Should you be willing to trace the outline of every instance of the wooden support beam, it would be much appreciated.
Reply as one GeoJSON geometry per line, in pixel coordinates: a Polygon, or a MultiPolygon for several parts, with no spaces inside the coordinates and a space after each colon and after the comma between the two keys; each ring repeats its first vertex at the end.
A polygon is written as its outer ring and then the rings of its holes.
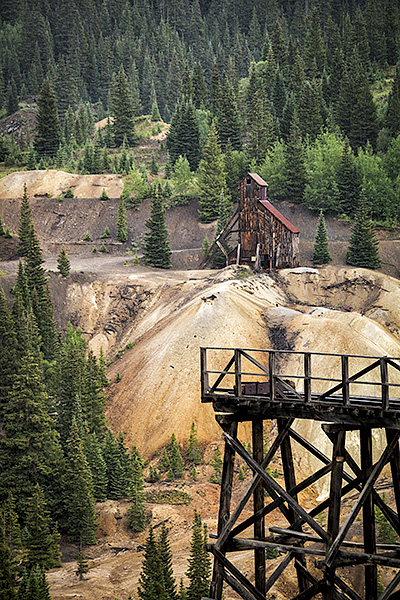
{"type": "Polygon", "coordinates": [[[380,366],[381,384],[382,406],[383,410],[389,410],[389,396],[388,373],[388,365],[386,356],[380,359],[380,366]]]}
{"type": "MultiPolygon", "coordinates": [[[[284,439],[281,445],[281,458],[284,476],[286,491],[295,489],[296,485],[296,481],[294,467],[292,450],[289,436],[284,439]]],[[[297,574],[298,583],[300,592],[304,590],[308,587],[308,581],[305,579],[301,569],[297,568],[297,560],[295,566],[297,574]]],[[[290,522],[293,523],[296,517],[296,513],[293,508],[294,507],[289,506],[289,514],[290,522]]],[[[283,419],[277,419],[278,432],[283,430],[285,424],[283,419]]],[[[289,495],[298,503],[298,498],[296,492],[289,495]]],[[[299,562],[303,562],[301,558],[299,562]]]]}
{"type": "Polygon", "coordinates": [[[307,352],[304,355],[304,398],[305,402],[311,402],[311,354],[307,352]]]}
{"type": "MultiPolygon", "coordinates": [[[[260,418],[252,421],[252,437],[253,457],[255,462],[261,465],[263,461],[263,422],[260,418]]],[[[265,596],[265,549],[261,548],[257,548],[254,552],[255,576],[255,585],[261,594],[265,596]]],[[[261,480],[253,491],[253,498],[254,514],[262,510],[264,506],[264,489],[261,480]]],[[[255,538],[261,539],[265,537],[265,528],[264,517],[254,522],[254,534],[255,538]]]]}
{"type": "MultiPolygon", "coordinates": [[[[397,515],[399,518],[400,512],[400,454],[399,445],[397,444],[394,449],[393,454],[390,460],[391,471],[392,475],[393,488],[396,502],[397,515]]],[[[386,435],[387,443],[390,443],[393,439],[395,432],[389,429],[386,429],[386,435]]],[[[395,526],[396,531],[399,536],[400,534],[400,524],[398,518],[397,523],[397,527],[395,526]]],[[[382,503],[386,506],[386,505],[382,499],[382,503]]]]}
{"type": "Polygon", "coordinates": [[[335,575],[335,580],[334,578],[335,585],[344,591],[351,600],[362,600],[361,596],[357,593],[351,588],[337,575],[335,575]]]}
{"type": "MultiPolygon", "coordinates": [[[[235,452],[227,442],[225,446],[224,458],[221,481],[220,502],[218,520],[218,535],[220,534],[229,519],[231,502],[234,467],[235,452]]],[[[212,580],[210,588],[210,597],[216,600],[221,600],[223,588],[224,568],[224,564],[220,559],[216,557],[214,564],[212,580]]],[[[236,438],[237,432],[237,422],[233,422],[224,429],[236,438]]],[[[218,551],[219,556],[223,556],[223,553],[218,551]]]]}
{"type": "Polygon", "coordinates": [[[267,593],[276,582],[280,576],[290,563],[294,557],[294,556],[290,551],[284,558],[279,565],[272,575],[270,576],[266,582],[266,591],[267,593]]]}
{"type": "Polygon", "coordinates": [[[235,450],[245,461],[255,473],[259,474],[265,483],[267,489],[275,492],[287,502],[287,503],[294,511],[298,515],[303,518],[318,535],[323,539],[327,540],[327,534],[321,526],[287,493],[269,474],[265,472],[263,468],[251,458],[240,443],[225,432],[224,437],[232,445],[235,450]]]}
{"type": "Polygon", "coordinates": [[[392,580],[383,593],[380,597],[379,600],[387,600],[389,599],[391,594],[393,593],[400,582],[400,571],[399,571],[392,580]]]}
{"type": "MultiPolygon", "coordinates": [[[[376,543],[375,520],[373,496],[371,492],[366,496],[363,506],[363,522],[364,544],[365,552],[375,554],[376,552],[376,543]]],[[[362,472],[364,473],[365,481],[367,481],[372,471],[373,466],[372,449],[372,433],[371,428],[360,428],[360,443],[361,465],[362,472]]],[[[365,600],[377,600],[377,570],[376,565],[367,565],[365,568],[365,600]]]]}
{"type": "Polygon", "coordinates": [[[349,361],[348,356],[342,355],[341,357],[342,379],[343,388],[342,389],[343,405],[344,403],[347,407],[350,403],[349,380],[349,361]]]}
{"type": "MultiPolygon", "coordinates": [[[[264,507],[260,513],[257,513],[245,520],[232,530],[231,535],[234,536],[242,532],[253,524],[258,519],[267,515],[275,509],[280,507],[284,502],[283,498],[278,498],[264,507]]],[[[322,477],[330,472],[331,464],[330,464],[323,467],[315,473],[296,485],[295,488],[288,490],[289,495],[297,494],[312,485],[322,477]]],[[[303,521],[297,525],[301,526],[303,521]]]]}
{"type": "MultiPolygon", "coordinates": [[[[249,484],[241,499],[235,508],[219,537],[216,545],[219,550],[223,548],[231,532],[234,525],[239,517],[254,491],[261,478],[257,473],[255,475],[249,484]]],[[[285,431],[282,432],[276,437],[266,455],[262,463],[262,468],[266,468],[279,448],[282,440],[287,436],[294,419],[288,419],[285,431]]]]}
{"type": "Polygon", "coordinates": [[[339,533],[329,549],[327,554],[326,563],[329,568],[332,565],[336,555],[339,550],[340,546],[346,535],[350,527],[354,521],[371,491],[372,488],[376,480],[383,468],[390,458],[397,443],[399,438],[400,432],[396,431],[390,444],[385,449],[380,458],[374,466],[369,477],[364,486],[357,501],[351,510],[339,533]]]}
{"type": "MultiPolygon", "coordinates": [[[[208,544],[207,549],[213,554],[220,564],[236,578],[243,587],[247,589],[252,595],[256,600],[265,600],[265,594],[262,594],[232,563],[212,544],[208,544]]],[[[225,571],[224,573],[224,579],[225,577],[225,571]]]]}

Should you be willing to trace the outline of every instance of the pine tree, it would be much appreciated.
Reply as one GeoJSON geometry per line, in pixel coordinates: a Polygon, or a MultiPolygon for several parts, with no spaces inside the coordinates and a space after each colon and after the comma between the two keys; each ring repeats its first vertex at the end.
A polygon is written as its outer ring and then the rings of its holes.
{"type": "Polygon", "coordinates": [[[186,453],[186,457],[188,461],[198,465],[202,463],[202,457],[197,437],[197,433],[196,428],[194,422],[192,422],[188,443],[188,447],[186,453]]]}
{"type": "Polygon", "coordinates": [[[125,204],[124,197],[122,194],[120,197],[118,208],[117,229],[117,239],[124,244],[127,240],[128,235],[127,234],[127,224],[125,204]]]}
{"type": "Polygon", "coordinates": [[[302,203],[306,184],[306,171],[304,157],[304,153],[300,138],[296,115],[291,124],[289,137],[285,146],[285,170],[286,180],[285,184],[287,201],[302,203]]]}
{"type": "Polygon", "coordinates": [[[74,417],[72,423],[70,435],[67,441],[65,451],[66,466],[63,479],[63,489],[64,487],[63,499],[64,505],[63,516],[66,531],[70,540],[79,542],[79,548],[81,552],[84,544],[96,544],[96,517],[94,509],[93,484],[91,473],[88,463],[84,454],[82,442],[80,438],[76,421],[74,417]]]}
{"type": "Polygon", "coordinates": [[[130,93],[128,80],[127,79],[122,64],[116,77],[111,92],[111,107],[113,118],[112,128],[113,130],[114,143],[118,146],[122,145],[125,135],[129,144],[133,145],[135,141],[134,119],[135,111],[130,93]]]}
{"type": "Polygon", "coordinates": [[[163,573],[163,566],[162,566],[156,540],[154,536],[154,532],[152,527],[150,527],[149,534],[146,540],[146,547],[138,584],[138,595],[141,600],[168,600],[168,597],[165,588],[163,573]]]}
{"type": "Polygon", "coordinates": [[[357,267],[363,267],[371,269],[378,269],[381,265],[381,261],[379,257],[379,244],[369,216],[368,216],[364,192],[362,191],[360,197],[359,205],[356,214],[348,249],[346,255],[346,262],[357,267]]]}
{"type": "Polygon", "coordinates": [[[146,226],[150,231],[145,233],[144,252],[146,263],[158,268],[171,268],[171,252],[169,244],[168,231],[165,222],[165,212],[163,207],[161,195],[158,190],[152,200],[151,205],[151,211],[150,218],[145,222],[146,226]]]}
{"type": "Polygon", "coordinates": [[[339,195],[339,201],[340,209],[345,215],[353,216],[357,208],[360,195],[360,177],[356,167],[354,155],[349,143],[348,138],[345,138],[340,162],[337,169],[336,179],[339,195]]]}
{"type": "Polygon", "coordinates": [[[30,567],[38,565],[45,569],[61,566],[61,556],[59,543],[60,537],[58,533],[51,525],[50,515],[40,486],[36,484],[32,498],[29,500],[26,515],[26,527],[28,534],[24,539],[24,545],[27,550],[27,562],[30,567]]]}
{"type": "Polygon", "coordinates": [[[214,469],[214,473],[210,480],[213,483],[220,484],[221,482],[222,470],[223,462],[221,453],[218,446],[217,446],[213,454],[212,460],[210,462],[211,465],[214,469]]]}
{"type": "Polygon", "coordinates": [[[163,451],[161,460],[159,464],[159,469],[164,472],[168,471],[170,467],[170,461],[167,452],[166,448],[164,448],[163,451]]]}
{"type": "Polygon", "coordinates": [[[385,123],[392,137],[396,137],[400,132],[400,77],[399,68],[397,68],[396,72],[391,88],[388,99],[386,118],[385,123]]]}
{"type": "Polygon", "coordinates": [[[178,600],[178,595],[176,589],[176,582],[173,574],[172,555],[168,538],[168,532],[164,521],[163,521],[160,535],[157,544],[157,548],[162,568],[163,579],[166,596],[169,600],[178,600]]]}
{"type": "Polygon", "coordinates": [[[84,579],[83,575],[87,573],[88,573],[89,569],[88,562],[85,555],[80,552],[78,552],[77,557],[77,570],[75,571],[76,575],[78,575],[80,581],[84,579]]]}
{"type": "Polygon", "coordinates": [[[0,522],[2,521],[3,525],[4,541],[10,552],[10,558],[12,566],[15,567],[18,565],[20,557],[19,556],[22,548],[21,535],[21,530],[16,509],[15,499],[10,491],[7,499],[3,504],[0,511],[0,522]]]}
{"type": "Polygon", "coordinates": [[[143,465],[141,457],[136,448],[131,452],[132,474],[130,486],[130,500],[131,504],[128,513],[129,524],[133,532],[140,532],[144,530],[146,521],[144,505],[145,503],[145,495],[143,489],[143,465]]]}
{"type": "Polygon", "coordinates": [[[93,493],[94,497],[97,502],[104,502],[107,498],[108,479],[107,478],[107,467],[103,456],[100,442],[99,442],[95,433],[87,433],[83,441],[84,445],[84,453],[91,471],[93,486],[93,493]]]}
{"type": "Polygon", "coordinates": [[[68,258],[66,252],[65,247],[63,246],[58,255],[57,262],[58,270],[62,277],[66,277],[69,275],[71,266],[68,258]]]}
{"type": "Polygon", "coordinates": [[[18,254],[23,257],[27,255],[28,247],[28,242],[30,235],[32,224],[32,217],[27,192],[27,188],[25,183],[24,186],[24,191],[20,211],[19,234],[18,254]]]}
{"type": "Polygon", "coordinates": [[[43,84],[39,97],[37,101],[38,109],[36,116],[36,132],[34,140],[34,147],[39,157],[46,156],[55,156],[58,149],[61,137],[61,128],[58,116],[57,103],[52,87],[48,79],[46,79],[43,84]]]}
{"type": "Polygon", "coordinates": [[[182,477],[183,473],[183,462],[179,447],[177,443],[175,434],[172,432],[170,443],[168,447],[169,465],[168,479],[171,480],[182,477]]]}
{"type": "Polygon", "coordinates": [[[207,597],[209,592],[210,560],[205,547],[207,542],[206,533],[206,529],[203,533],[202,523],[200,513],[195,511],[192,529],[192,535],[190,547],[190,556],[188,560],[189,566],[186,574],[189,580],[189,586],[187,590],[187,594],[188,600],[201,600],[202,597],[207,597]]]}
{"type": "Polygon", "coordinates": [[[1,374],[0,383],[0,421],[2,422],[4,418],[3,412],[3,408],[7,398],[7,395],[11,388],[13,381],[13,377],[17,369],[17,341],[11,315],[7,305],[6,298],[3,290],[0,286],[0,370],[1,374]]]}
{"type": "Polygon", "coordinates": [[[18,596],[16,590],[15,572],[12,567],[11,562],[10,551],[8,547],[5,543],[3,529],[3,523],[0,515],[0,600],[17,600],[18,596]]]}
{"type": "Polygon", "coordinates": [[[219,202],[221,191],[226,189],[226,177],[224,163],[215,122],[213,122],[205,145],[202,158],[199,167],[199,183],[200,193],[199,191],[200,203],[199,220],[204,223],[208,223],[218,218],[218,214],[219,202]]]}
{"type": "Polygon", "coordinates": [[[313,264],[317,265],[321,265],[326,264],[332,260],[331,256],[328,249],[328,240],[326,226],[323,212],[321,209],[319,216],[317,231],[315,239],[313,255],[312,260],[313,264]]]}
{"type": "Polygon", "coordinates": [[[33,496],[36,483],[48,491],[48,498],[54,503],[59,496],[62,463],[62,453],[54,422],[47,412],[50,402],[44,386],[42,372],[30,353],[20,359],[18,372],[14,377],[13,384],[3,408],[2,436],[0,438],[0,464],[5,465],[0,480],[0,501],[4,501],[10,491],[16,499],[18,514],[26,514],[28,499],[33,496]]]}

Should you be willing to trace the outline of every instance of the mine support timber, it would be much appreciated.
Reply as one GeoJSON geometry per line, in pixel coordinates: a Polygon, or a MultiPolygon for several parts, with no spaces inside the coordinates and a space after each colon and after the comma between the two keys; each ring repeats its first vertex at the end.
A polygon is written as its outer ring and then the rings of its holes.
{"type": "Polygon", "coordinates": [[[320,595],[328,600],[389,600],[400,585],[400,542],[377,542],[376,523],[376,507],[400,537],[400,358],[235,348],[201,348],[201,402],[211,402],[223,432],[225,447],[218,526],[214,541],[207,546],[214,557],[214,569],[210,592],[210,598],[221,600],[224,585],[228,585],[245,600],[266,600],[280,582],[287,568],[293,565],[297,580],[297,590],[291,600],[306,600],[320,595]],[[293,425],[295,419],[309,419],[320,422],[331,447],[330,456],[326,455],[298,433],[293,425]],[[253,472],[253,477],[235,507],[231,510],[235,455],[242,459],[253,472]],[[330,476],[330,495],[310,510],[302,506],[302,493],[326,475],[330,476]],[[321,463],[321,467],[301,481],[293,453],[293,444],[299,445],[321,463]],[[377,483],[386,465],[390,466],[395,508],[391,508],[377,492],[377,483]],[[229,560],[229,552],[254,552],[254,577],[250,578],[229,560]],[[239,422],[248,422],[252,428],[252,454],[238,441],[237,432],[239,422]],[[264,456],[263,432],[264,421],[277,420],[277,434],[264,456]],[[363,584],[355,589],[344,578],[344,568],[363,567],[363,584]],[[372,455],[373,429],[385,430],[386,445],[378,459],[372,455]],[[347,434],[350,430],[358,432],[360,443],[358,460],[349,453],[347,434]],[[280,452],[284,480],[279,481],[271,475],[271,463],[280,452]],[[283,526],[267,526],[266,518],[277,510],[288,523],[283,526]],[[266,558],[268,549],[284,555],[273,568],[269,567],[266,558]],[[355,541],[348,536],[361,518],[363,541],[355,541]],[[379,576],[383,571],[389,580],[384,591],[380,591],[379,576]],[[352,502],[348,516],[343,515],[344,502],[352,502]],[[243,511],[252,507],[252,516],[244,518],[243,511]],[[324,510],[328,513],[327,523],[323,525],[324,510]],[[332,368],[326,377],[328,362],[332,368]]]}

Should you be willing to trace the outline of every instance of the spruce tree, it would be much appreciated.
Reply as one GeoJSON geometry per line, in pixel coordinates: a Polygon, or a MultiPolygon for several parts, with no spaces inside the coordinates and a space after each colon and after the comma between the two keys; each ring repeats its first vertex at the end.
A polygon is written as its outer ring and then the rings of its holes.
{"type": "Polygon", "coordinates": [[[168,231],[165,222],[165,213],[162,202],[161,195],[157,189],[155,196],[152,198],[150,218],[145,222],[146,226],[150,231],[145,233],[144,248],[144,255],[146,263],[158,268],[171,268],[171,252],[169,244],[168,231]]]}
{"type": "Polygon", "coordinates": [[[2,422],[4,418],[3,411],[3,407],[6,401],[8,392],[10,391],[13,381],[13,377],[17,369],[17,340],[14,331],[13,322],[3,290],[0,286],[0,370],[1,374],[0,383],[0,421],[2,422]]]}
{"type": "Polygon", "coordinates": [[[126,213],[124,196],[125,195],[121,194],[118,207],[117,230],[117,239],[122,243],[126,243],[128,235],[127,234],[127,226],[126,213]]]}
{"type": "Polygon", "coordinates": [[[43,489],[48,490],[48,497],[53,505],[59,497],[60,480],[63,463],[59,437],[55,430],[55,424],[47,412],[50,404],[43,381],[43,377],[38,365],[30,353],[20,359],[18,372],[14,377],[13,384],[3,408],[2,436],[0,438],[0,463],[3,467],[0,482],[0,501],[4,501],[11,491],[16,500],[18,514],[25,514],[29,498],[33,496],[36,483],[43,489]]]}
{"type": "Polygon", "coordinates": [[[358,208],[356,214],[348,249],[346,255],[346,262],[357,267],[363,267],[371,269],[378,269],[381,265],[381,261],[379,255],[379,244],[369,216],[367,210],[364,192],[362,190],[358,208]]]}
{"type": "Polygon", "coordinates": [[[71,266],[68,258],[66,252],[65,247],[63,246],[58,255],[57,262],[58,270],[62,277],[66,277],[69,275],[71,266]]]}
{"type": "Polygon", "coordinates": [[[218,218],[219,203],[221,191],[226,189],[226,176],[222,152],[220,146],[216,125],[213,121],[205,146],[199,168],[199,186],[200,190],[199,194],[200,202],[199,220],[204,223],[209,223],[218,218]]]}
{"type": "Polygon", "coordinates": [[[77,557],[77,570],[75,571],[76,575],[78,575],[80,581],[84,579],[83,575],[87,573],[88,573],[89,569],[88,562],[85,555],[80,552],[78,552],[77,557]]]}
{"type": "Polygon", "coordinates": [[[30,567],[37,565],[45,569],[61,566],[61,556],[59,543],[60,537],[57,531],[52,528],[49,512],[44,497],[43,492],[38,484],[35,487],[32,498],[29,500],[25,517],[26,527],[28,534],[24,538],[24,545],[27,550],[27,562],[30,567]]]}
{"type": "Polygon", "coordinates": [[[63,516],[63,524],[71,541],[79,542],[80,552],[84,544],[96,544],[96,532],[97,526],[94,508],[93,483],[90,469],[83,450],[82,442],[80,438],[76,421],[73,418],[70,435],[67,441],[65,451],[66,466],[63,479],[63,501],[64,505],[63,516]]]}
{"type": "Polygon", "coordinates": [[[312,260],[313,264],[317,265],[321,265],[326,264],[332,260],[331,256],[328,249],[328,240],[326,226],[323,212],[321,209],[319,216],[317,231],[315,239],[313,255],[312,260]]]}
{"type": "Polygon", "coordinates": [[[207,540],[205,537],[206,529],[203,533],[202,523],[200,513],[195,511],[192,529],[192,535],[190,547],[190,556],[188,560],[189,566],[186,574],[189,580],[189,585],[187,591],[188,600],[201,600],[202,597],[207,597],[209,590],[209,580],[211,568],[208,554],[205,547],[207,540]]]}
{"type": "Polygon", "coordinates": [[[304,198],[304,192],[307,180],[305,163],[303,147],[301,142],[297,120],[295,115],[291,125],[289,137],[285,146],[285,171],[286,179],[285,183],[286,193],[286,199],[292,202],[301,203],[304,198]]]}
{"type": "Polygon", "coordinates": [[[164,521],[163,521],[160,535],[157,544],[157,548],[161,563],[165,592],[168,600],[178,600],[178,595],[176,589],[176,582],[173,574],[172,555],[168,538],[168,532],[164,521]]]}
{"type": "Polygon", "coordinates": [[[340,162],[337,169],[336,179],[339,195],[339,203],[340,211],[349,216],[353,216],[358,206],[360,194],[360,177],[356,167],[355,158],[348,140],[348,138],[345,138],[340,162]]]}
{"type": "Polygon", "coordinates": [[[19,564],[19,556],[22,548],[21,535],[21,529],[19,523],[14,496],[9,492],[7,500],[3,504],[0,511],[0,522],[2,518],[3,525],[4,541],[10,552],[10,558],[12,566],[15,567],[19,564]]]}
{"type": "Polygon", "coordinates": [[[24,190],[22,199],[21,204],[20,213],[19,230],[18,235],[19,239],[18,248],[18,252],[19,256],[26,257],[28,250],[29,240],[32,224],[32,217],[27,192],[27,188],[25,183],[24,186],[24,190]]]}
{"type": "Polygon", "coordinates": [[[149,534],[146,540],[146,547],[138,584],[138,595],[141,600],[168,600],[164,582],[163,569],[157,544],[152,526],[150,527],[149,534]]]}
{"type": "Polygon", "coordinates": [[[198,465],[202,463],[202,457],[197,437],[197,433],[196,428],[194,422],[192,422],[189,438],[187,451],[186,452],[186,457],[188,461],[198,465]]]}
{"type": "Polygon", "coordinates": [[[84,439],[84,453],[91,471],[93,486],[93,493],[94,497],[97,502],[104,502],[107,498],[108,481],[107,474],[107,466],[103,456],[100,442],[99,442],[95,433],[88,433],[84,439]]]}
{"type": "Polygon", "coordinates": [[[172,432],[170,443],[168,447],[169,465],[168,479],[172,479],[171,480],[182,477],[183,473],[183,462],[179,447],[177,443],[175,434],[172,432]]]}
{"type": "Polygon", "coordinates": [[[51,85],[47,78],[43,83],[39,97],[37,101],[38,109],[36,116],[36,132],[34,140],[34,147],[39,157],[48,156],[55,156],[58,149],[61,137],[61,129],[60,122],[58,117],[57,104],[56,98],[51,85]]]}
{"type": "Polygon", "coordinates": [[[135,142],[134,120],[135,112],[127,78],[122,64],[115,78],[111,92],[111,113],[113,117],[112,127],[115,146],[121,146],[126,135],[128,143],[132,146],[135,142]]]}
{"type": "Polygon", "coordinates": [[[144,505],[145,503],[145,495],[143,489],[143,464],[140,454],[135,447],[131,454],[131,465],[132,473],[130,487],[130,501],[131,505],[128,512],[129,524],[133,532],[139,532],[144,530],[146,521],[144,505]]]}
{"type": "Polygon", "coordinates": [[[15,572],[11,564],[10,551],[4,540],[3,523],[1,516],[0,517],[0,600],[17,600],[18,596],[16,590],[15,572]]]}

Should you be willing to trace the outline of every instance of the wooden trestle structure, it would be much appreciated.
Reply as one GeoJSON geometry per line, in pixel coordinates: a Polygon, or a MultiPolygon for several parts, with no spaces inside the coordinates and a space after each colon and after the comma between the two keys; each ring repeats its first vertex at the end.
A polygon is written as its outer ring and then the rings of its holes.
{"type": "Polygon", "coordinates": [[[400,389],[400,358],[339,355],[291,351],[201,348],[201,402],[212,402],[217,421],[223,430],[225,445],[218,524],[218,530],[208,548],[215,558],[210,597],[221,600],[224,585],[228,585],[245,600],[263,600],[274,597],[274,588],[289,565],[294,565],[298,588],[291,600],[306,600],[316,597],[331,600],[388,600],[400,586],[400,543],[377,543],[375,507],[379,509],[400,537],[400,389]],[[325,454],[297,432],[293,425],[294,419],[310,419],[319,421],[332,446],[330,456],[325,454]],[[242,458],[253,472],[253,478],[236,506],[231,507],[235,455],[242,458]],[[330,496],[309,511],[302,506],[299,495],[326,475],[330,478],[330,496]],[[320,461],[320,468],[300,482],[294,461],[293,441],[320,461]],[[378,493],[376,485],[386,464],[390,466],[395,508],[389,507],[378,493]],[[251,551],[254,555],[254,577],[246,576],[228,557],[234,551],[251,551]],[[252,455],[237,438],[238,422],[250,422],[252,427],[252,455]],[[277,420],[277,435],[264,455],[263,438],[264,420],[277,420]],[[385,429],[386,445],[378,459],[372,453],[373,429],[385,429]],[[355,590],[343,576],[348,567],[362,567],[362,582],[355,590]],[[359,431],[359,457],[352,456],[346,445],[346,433],[352,430],[359,431]],[[279,550],[281,558],[274,571],[266,576],[266,549],[279,550]],[[283,482],[271,476],[269,465],[279,451],[283,470],[283,482]],[[284,527],[270,526],[267,533],[265,519],[276,509],[288,523],[284,527]],[[348,540],[352,527],[360,528],[361,519],[363,541],[348,540]],[[390,582],[382,593],[379,580],[383,572],[390,582]],[[352,502],[349,513],[342,516],[343,500],[352,502]],[[328,514],[325,527],[321,518],[325,510],[328,514]],[[242,512],[252,510],[252,516],[245,518],[242,512]],[[336,364],[338,373],[332,378],[336,364]]]}

